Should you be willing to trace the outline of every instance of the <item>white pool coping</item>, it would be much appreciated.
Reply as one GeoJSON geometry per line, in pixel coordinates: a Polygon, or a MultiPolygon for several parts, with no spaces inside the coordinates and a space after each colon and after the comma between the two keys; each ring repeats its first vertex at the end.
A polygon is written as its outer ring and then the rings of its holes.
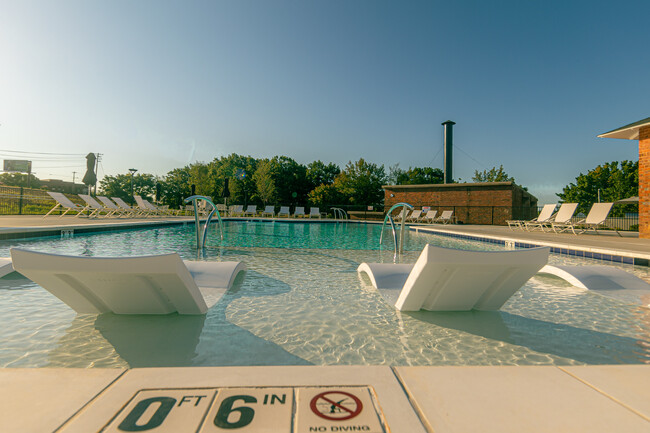
{"type": "MultiPolygon", "coordinates": [[[[554,366],[452,367],[322,366],[142,368],[138,369],[0,369],[0,432],[103,432],[122,431],[116,427],[125,421],[140,401],[159,398],[170,399],[176,403],[156,428],[141,431],[170,432],[229,431],[215,427],[214,419],[226,396],[255,396],[255,402],[237,401],[231,408],[247,406],[254,411],[250,424],[230,431],[249,432],[373,431],[387,433],[502,432],[650,432],[650,365],[609,365],[599,366],[558,367],[554,366]],[[357,395],[364,403],[352,420],[330,420],[314,415],[313,401],[324,394],[335,395],[341,392],[357,395]],[[273,407],[268,400],[269,395],[276,395],[273,407]]],[[[137,424],[146,426],[154,411],[144,412],[137,424]]]]}

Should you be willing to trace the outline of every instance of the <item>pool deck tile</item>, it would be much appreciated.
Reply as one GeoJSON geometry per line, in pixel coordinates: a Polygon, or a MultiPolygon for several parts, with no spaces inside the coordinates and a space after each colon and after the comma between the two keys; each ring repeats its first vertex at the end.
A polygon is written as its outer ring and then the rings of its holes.
{"type": "MultiPolygon", "coordinates": [[[[542,432],[603,433],[616,431],[629,433],[650,431],[650,423],[642,416],[556,367],[505,367],[397,367],[396,372],[431,430],[437,433],[454,432],[474,432],[491,433],[524,432],[531,433],[542,432]]],[[[637,393],[636,387],[622,382],[618,388],[623,400],[637,393]]],[[[648,367],[644,365],[642,370],[629,371],[628,378],[638,373],[646,381],[650,374],[648,367]]],[[[603,371],[603,382],[616,381],[616,372],[603,371]]],[[[579,374],[581,367],[573,369],[579,374]]]]}
{"type": "Polygon", "coordinates": [[[0,370],[0,432],[48,432],[56,430],[82,407],[122,375],[125,369],[74,369],[22,368],[16,369],[6,368],[0,370]]]}

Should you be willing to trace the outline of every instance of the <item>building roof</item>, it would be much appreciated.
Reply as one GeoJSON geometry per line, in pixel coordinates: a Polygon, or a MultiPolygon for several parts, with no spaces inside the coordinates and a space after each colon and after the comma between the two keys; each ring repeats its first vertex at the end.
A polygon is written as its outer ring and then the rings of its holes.
{"type": "Polygon", "coordinates": [[[641,127],[650,125],[650,117],[641,120],[624,126],[602,134],[598,135],[599,138],[617,138],[622,139],[637,140],[639,137],[639,131],[641,127]]]}

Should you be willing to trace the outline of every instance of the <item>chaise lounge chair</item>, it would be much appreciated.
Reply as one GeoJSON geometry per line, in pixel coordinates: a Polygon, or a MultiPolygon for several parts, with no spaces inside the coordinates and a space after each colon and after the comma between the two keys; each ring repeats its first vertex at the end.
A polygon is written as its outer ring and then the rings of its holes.
{"type": "Polygon", "coordinates": [[[401,222],[403,217],[405,222],[409,220],[414,211],[408,209],[404,207],[395,214],[394,215],[393,219],[395,223],[401,222]]]}
{"type": "Polygon", "coordinates": [[[556,205],[554,204],[545,204],[540,212],[539,216],[531,220],[505,220],[511,230],[514,228],[526,229],[526,223],[534,223],[538,221],[545,221],[549,220],[552,216],[554,212],[556,205]]]}
{"type": "Polygon", "coordinates": [[[426,223],[434,223],[437,216],[437,210],[428,210],[426,214],[422,217],[422,221],[426,223]]]}
{"type": "Polygon", "coordinates": [[[112,197],[112,199],[123,211],[128,212],[131,217],[138,217],[145,214],[141,211],[128,205],[124,200],[118,197],[112,197]]]}
{"type": "Polygon", "coordinates": [[[73,211],[77,212],[76,217],[82,216],[82,212],[88,208],[86,207],[82,207],[74,203],[69,199],[62,193],[48,191],[47,193],[54,199],[57,203],[50,211],[45,214],[43,218],[47,217],[53,212],[59,208],[65,209],[64,213],[59,216],[61,217],[67,214],[68,212],[73,211]]]}
{"type": "Polygon", "coordinates": [[[413,210],[406,220],[406,222],[417,222],[419,218],[420,219],[422,212],[422,210],[413,210]]]}
{"type": "Polygon", "coordinates": [[[446,210],[448,211],[443,211],[441,215],[435,221],[436,223],[440,223],[444,224],[453,223],[455,218],[453,215],[454,211],[452,210],[446,210]]]}
{"type": "Polygon", "coordinates": [[[538,228],[544,232],[544,227],[549,226],[553,219],[555,215],[554,213],[556,205],[554,204],[546,204],[543,208],[538,217],[530,221],[525,222],[522,228],[528,231],[535,230],[533,229],[538,228]]]}
{"type": "Polygon", "coordinates": [[[246,209],[243,213],[243,216],[248,216],[246,215],[255,216],[257,212],[257,206],[255,205],[248,205],[246,209]]]}
{"type": "Polygon", "coordinates": [[[120,208],[107,197],[103,196],[97,196],[97,197],[106,209],[109,209],[114,212],[110,215],[117,214],[118,217],[124,216],[127,217],[131,216],[131,212],[120,208]]]}
{"type": "Polygon", "coordinates": [[[279,212],[278,210],[277,216],[280,217],[284,216],[288,218],[290,215],[290,210],[289,206],[281,206],[279,212]]]}
{"type": "Polygon", "coordinates": [[[231,286],[237,274],[246,268],[242,262],[196,262],[182,261],[176,253],[153,256],[118,258],[74,257],[35,252],[13,248],[11,252],[14,269],[50,292],[77,312],[83,314],[99,314],[110,312],[117,314],[167,314],[175,312],[182,314],[203,314],[222,297],[231,286]]]}
{"type": "Polygon", "coordinates": [[[270,206],[265,206],[265,208],[261,215],[263,217],[266,215],[270,216],[272,219],[275,215],[275,207],[272,205],[268,205],[270,206]]]}
{"type": "MultiPolygon", "coordinates": [[[[575,223],[572,223],[568,221],[563,224],[558,223],[553,225],[553,230],[560,227],[560,231],[571,230],[574,235],[585,232],[592,229],[597,233],[598,228],[605,225],[606,220],[613,205],[613,203],[594,203],[587,216],[587,217],[575,223]],[[578,233],[574,230],[577,228],[583,229],[578,233]]],[[[619,230],[615,229],[616,233],[620,236],[619,230]]]]}
{"type": "Polygon", "coordinates": [[[320,211],[318,207],[311,207],[310,210],[310,212],[308,216],[310,218],[314,217],[320,219],[321,217],[320,211]]]}
{"type": "Polygon", "coordinates": [[[296,218],[302,217],[303,219],[305,216],[304,207],[302,207],[296,206],[294,212],[293,217],[296,218]]]}
{"type": "Polygon", "coordinates": [[[77,194],[86,204],[86,209],[88,210],[92,209],[92,212],[88,216],[89,218],[96,217],[101,217],[101,213],[104,212],[106,217],[110,217],[115,213],[112,209],[108,209],[96,201],[92,196],[83,194],[77,194]]]}
{"type": "Polygon", "coordinates": [[[368,275],[373,285],[387,301],[401,311],[417,311],[421,309],[437,311],[498,310],[509,298],[547,263],[550,248],[546,247],[511,251],[488,252],[459,250],[437,247],[427,244],[414,265],[406,264],[396,264],[362,263],[357,270],[368,275]]]}

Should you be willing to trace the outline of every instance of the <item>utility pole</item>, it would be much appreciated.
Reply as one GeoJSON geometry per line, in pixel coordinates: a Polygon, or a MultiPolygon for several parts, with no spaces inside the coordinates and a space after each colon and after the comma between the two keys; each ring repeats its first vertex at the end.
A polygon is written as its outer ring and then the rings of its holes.
{"type": "Polygon", "coordinates": [[[76,174],[78,172],[74,171],[72,172],[73,176],[73,179],[72,182],[74,186],[76,174]]]}
{"type": "MultiPolygon", "coordinates": [[[[98,153],[96,153],[95,169],[95,173],[96,177],[97,178],[98,170],[98,166],[101,159],[102,154],[98,153]]],[[[94,187],[94,195],[96,195],[97,191],[97,185],[98,179],[96,179],[96,181],[94,187]]]]}

